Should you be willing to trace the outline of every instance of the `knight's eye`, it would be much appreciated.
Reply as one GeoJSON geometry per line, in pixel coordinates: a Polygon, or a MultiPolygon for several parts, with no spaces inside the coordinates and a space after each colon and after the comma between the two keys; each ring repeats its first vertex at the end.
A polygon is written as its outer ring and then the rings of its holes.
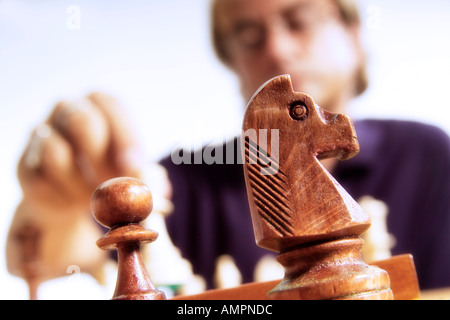
{"type": "Polygon", "coordinates": [[[303,102],[299,101],[296,101],[290,105],[290,114],[291,118],[297,121],[300,121],[306,119],[308,115],[308,110],[306,106],[303,102]]]}

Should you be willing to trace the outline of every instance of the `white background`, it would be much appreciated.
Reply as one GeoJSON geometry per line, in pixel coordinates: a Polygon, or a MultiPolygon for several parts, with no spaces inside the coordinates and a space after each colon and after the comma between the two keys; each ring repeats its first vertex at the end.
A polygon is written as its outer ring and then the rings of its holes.
{"type": "MultiPolygon", "coordinates": [[[[235,78],[216,59],[211,48],[209,32],[209,0],[136,0],[132,1],[44,0],[0,0],[0,135],[2,150],[0,169],[0,299],[23,299],[28,296],[23,282],[7,274],[4,259],[5,239],[14,208],[20,199],[20,191],[15,174],[16,164],[32,128],[43,120],[56,101],[63,98],[76,98],[95,89],[112,93],[126,105],[137,130],[145,143],[148,160],[156,160],[181,143],[201,144],[217,137],[231,136],[240,129],[241,115],[245,101],[241,100],[235,78]]],[[[371,87],[351,108],[353,118],[396,118],[416,120],[436,125],[450,133],[449,111],[450,103],[448,98],[450,66],[450,1],[446,0],[372,0],[363,0],[360,5],[364,21],[365,36],[370,56],[371,87]]],[[[64,298],[59,291],[53,298],[64,298]]]]}

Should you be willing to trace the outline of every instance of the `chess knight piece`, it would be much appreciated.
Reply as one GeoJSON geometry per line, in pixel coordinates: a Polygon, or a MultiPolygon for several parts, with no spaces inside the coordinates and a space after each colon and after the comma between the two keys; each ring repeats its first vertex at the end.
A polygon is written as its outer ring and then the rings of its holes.
{"type": "Polygon", "coordinates": [[[244,170],[256,242],[260,246],[278,253],[277,259],[285,269],[285,276],[281,283],[267,294],[270,299],[393,299],[389,276],[385,270],[364,264],[360,252],[364,242],[359,235],[371,226],[369,217],[318,161],[332,156],[344,161],[357,154],[359,147],[353,125],[347,116],[329,113],[317,106],[309,96],[293,91],[290,76],[279,76],[269,81],[258,90],[249,102],[244,118],[242,142],[245,157],[244,170]]]}

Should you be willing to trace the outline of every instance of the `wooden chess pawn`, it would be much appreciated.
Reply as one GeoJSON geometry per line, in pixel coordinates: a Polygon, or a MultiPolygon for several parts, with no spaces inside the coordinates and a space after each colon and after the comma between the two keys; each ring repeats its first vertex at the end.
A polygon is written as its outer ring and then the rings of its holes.
{"type": "Polygon", "coordinates": [[[166,299],[165,294],[157,289],[153,284],[143,262],[141,251],[141,243],[153,242],[158,236],[157,232],[146,229],[139,224],[148,217],[153,207],[152,196],[148,187],[138,179],[124,177],[109,180],[101,184],[94,192],[91,199],[91,209],[94,216],[99,223],[111,229],[110,231],[97,241],[97,246],[102,249],[117,249],[118,255],[118,273],[115,291],[113,296],[113,300],[161,300],[166,299]]]}

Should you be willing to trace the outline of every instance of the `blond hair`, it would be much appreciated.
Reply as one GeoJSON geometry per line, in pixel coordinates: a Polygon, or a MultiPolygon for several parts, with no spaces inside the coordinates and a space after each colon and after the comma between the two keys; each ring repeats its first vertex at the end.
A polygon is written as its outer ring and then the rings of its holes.
{"type": "MultiPolygon", "coordinates": [[[[211,32],[213,47],[220,61],[229,67],[230,60],[225,39],[225,34],[223,28],[223,22],[221,19],[223,10],[222,6],[226,0],[212,0],[211,7],[211,32]]],[[[358,7],[355,0],[334,0],[336,4],[343,23],[349,26],[359,26],[360,22],[360,16],[358,7]]],[[[368,86],[367,67],[365,63],[358,69],[355,93],[356,96],[361,94],[366,90],[368,86]]]]}

